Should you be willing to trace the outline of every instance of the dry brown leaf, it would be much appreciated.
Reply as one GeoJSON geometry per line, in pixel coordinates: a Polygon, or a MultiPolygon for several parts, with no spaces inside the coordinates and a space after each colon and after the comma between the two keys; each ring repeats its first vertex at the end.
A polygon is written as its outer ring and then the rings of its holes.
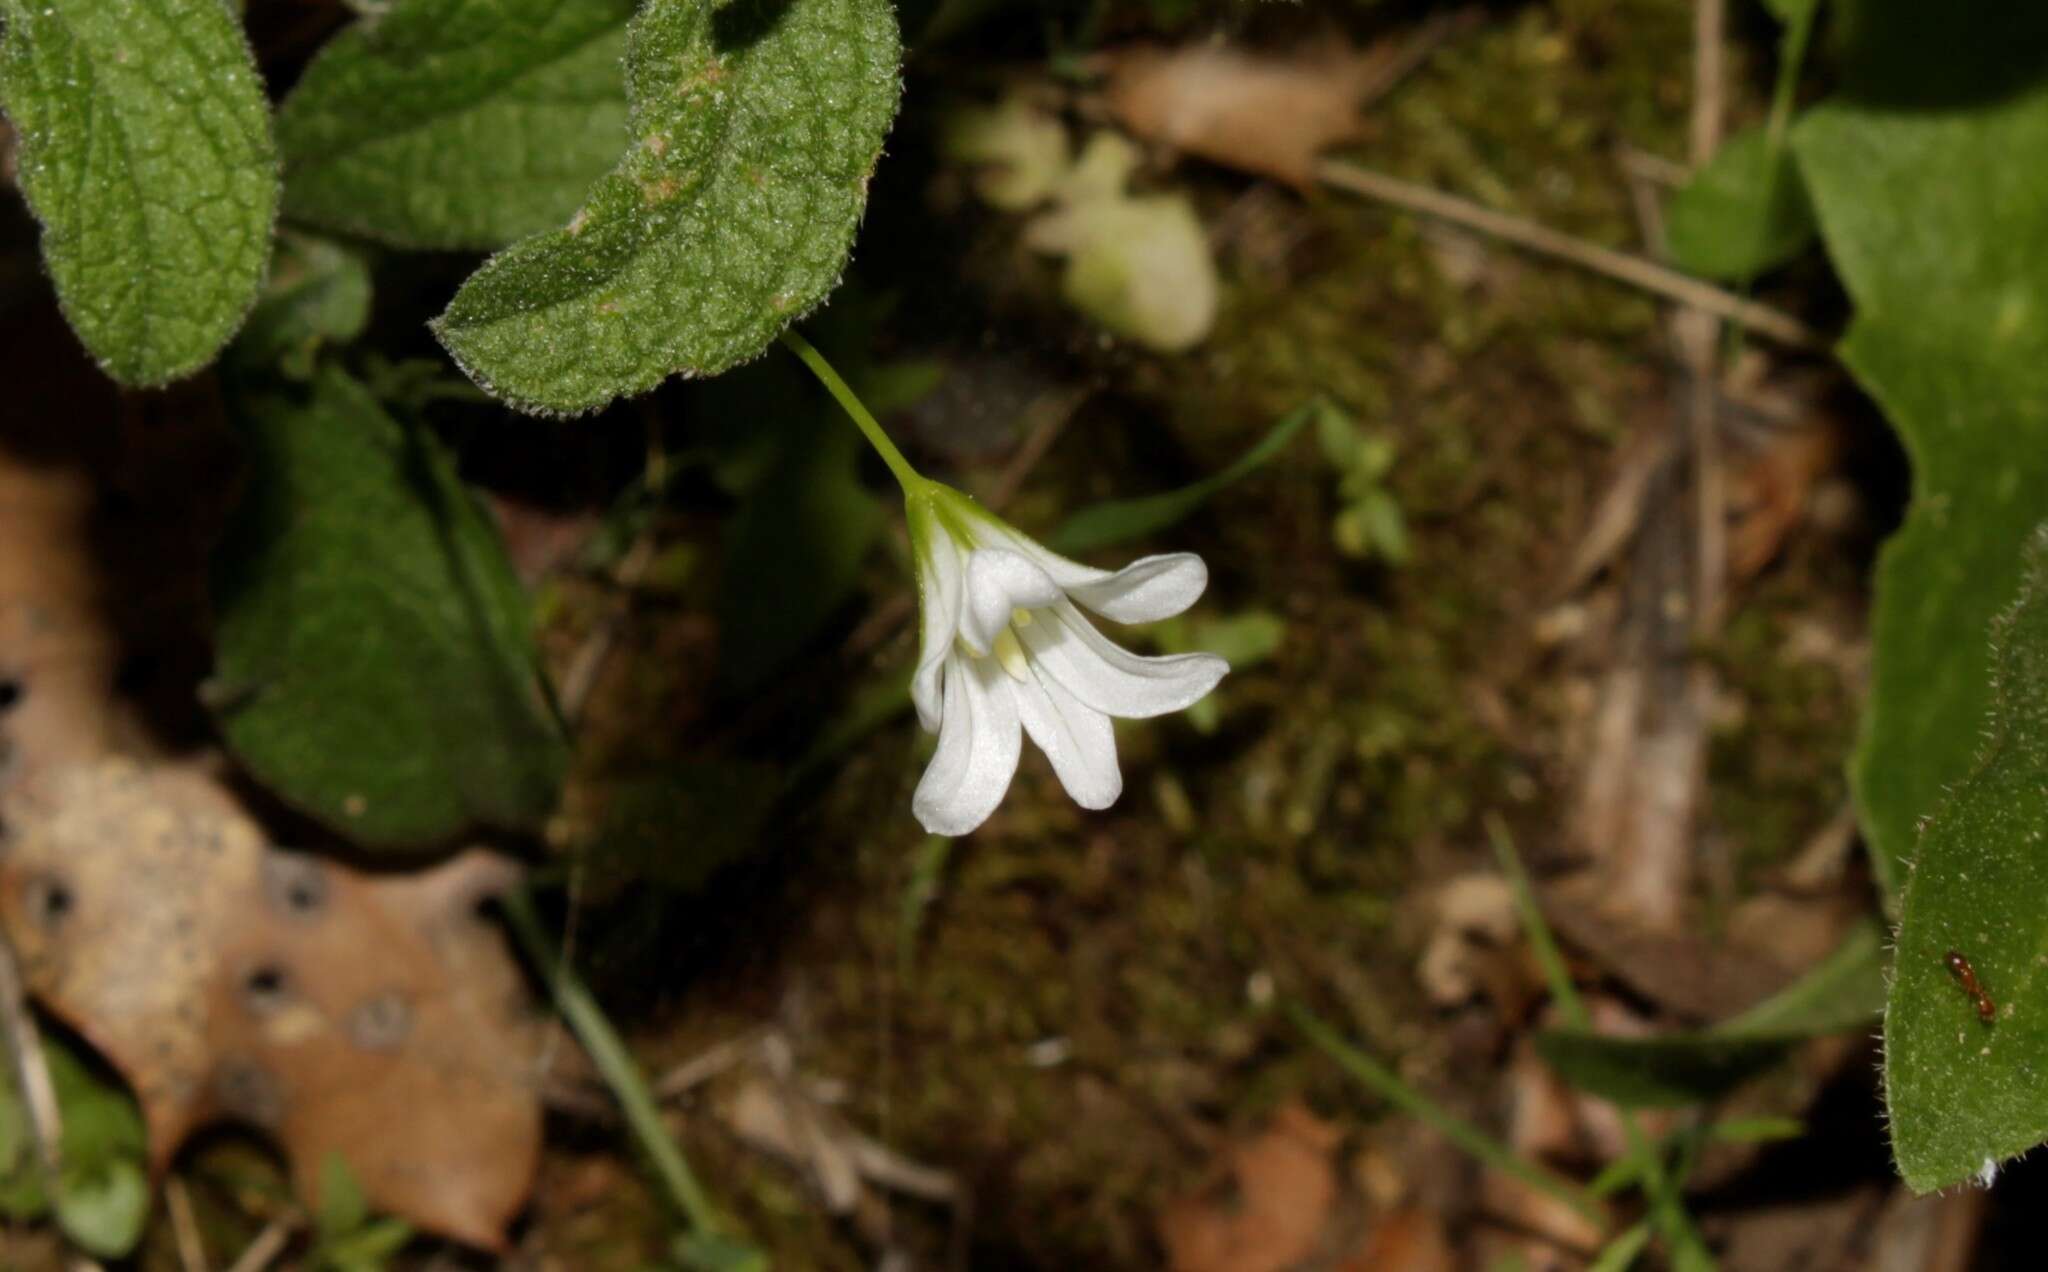
{"type": "Polygon", "coordinates": [[[1503,1080],[1509,1103],[1508,1144],[1524,1160],[1559,1161],[1579,1156],[1581,1135],[1574,1092],[1536,1053],[1532,1036],[1519,1037],[1503,1080]]]}
{"type": "Polygon", "coordinates": [[[193,1129],[228,1117],[273,1133],[287,1155],[299,1192],[313,1206],[325,1156],[340,1154],[374,1206],[436,1233],[495,1250],[529,1189],[541,1144],[539,1106],[531,1066],[539,1046],[508,950],[474,909],[480,894],[502,883],[505,866],[481,854],[465,855],[425,873],[377,877],[273,848],[212,774],[194,766],[110,761],[55,770],[44,781],[13,786],[0,806],[9,838],[0,869],[0,920],[14,939],[30,991],[103,1053],[135,1088],[149,1132],[152,1166],[160,1173],[193,1129]]]}
{"type": "Polygon", "coordinates": [[[1359,1250],[1339,1264],[1336,1272],[1453,1272],[1457,1265],[1441,1217],[1427,1210],[1412,1207],[1394,1211],[1375,1223],[1369,1237],[1359,1250]]]}
{"type": "Polygon", "coordinates": [[[1447,881],[1433,899],[1432,927],[1416,969],[1417,980],[1432,1003],[1440,1007],[1461,1006],[1483,995],[1493,1003],[1504,1021],[1519,1022],[1541,992],[1541,972],[1517,938],[1519,926],[1510,889],[1500,874],[1476,871],[1447,881]]]}
{"type": "Polygon", "coordinates": [[[276,1136],[310,1205],[328,1152],[342,1155],[373,1205],[434,1232],[495,1249],[529,1189],[540,1145],[539,1099],[530,1066],[539,1048],[523,982],[498,930],[477,918],[476,901],[511,877],[509,864],[475,853],[420,873],[373,875],[275,849],[206,761],[166,759],[194,737],[193,676],[207,523],[225,496],[218,402],[204,377],[170,391],[119,399],[50,311],[24,306],[0,315],[0,381],[20,390],[0,437],[0,788],[0,915],[34,996],[103,1053],[137,1092],[158,1173],[199,1125],[236,1116],[276,1136]],[[152,667],[171,711],[117,693],[117,673],[152,667]]]}
{"type": "Polygon", "coordinates": [[[723,1120],[745,1142],[784,1160],[807,1168],[828,1210],[835,1215],[851,1214],[862,1197],[861,1177],[843,1126],[813,1102],[784,1089],[769,1078],[754,1077],[741,1084],[720,1109],[723,1120]]]}
{"type": "Polygon", "coordinates": [[[1497,1170],[1487,1169],[1482,1176],[1480,1204],[1485,1214],[1519,1236],[1526,1267],[1583,1267],[1582,1260],[1601,1247],[1606,1234],[1602,1227],[1558,1196],[1497,1170]]]}
{"type": "Polygon", "coordinates": [[[1729,570],[1731,581],[1740,582],[1755,576],[1776,556],[1805,515],[1813,488],[1840,463],[1845,437],[1829,416],[1805,427],[1775,431],[1764,446],[1735,473],[1730,492],[1730,505],[1736,517],[1729,538],[1729,570]]]}
{"type": "Polygon", "coordinates": [[[1587,871],[1548,885],[1542,889],[1543,912],[1564,939],[1586,951],[1611,975],[1643,996],[1678,1014],[1704,1020],[1720,1020],[1738,1013],[1788,985],[1797,973],[1766,954],[1722,939],[1646,926],[1628,907],[1616,905],[1610,882],[1598,871],[1587,871]]]}
{"type": "Polygon", "coordinates": [[[1229,1176],[1226,1186],[1173,1202],[1161,1213],[1159,1233],[1174,1272],[1279,1272],[1309,1255],[1317,1246],[1338,1191],[1332,1155],[1341,1135],[1298,1103],[1279,1108],[1262,1134],[1227,1150],[1224,1163],[1229,1176]]]}
{"type": "Polygon", "coordinates": [[[1108,74],[1104,97],[1110,112],[1129,133],[1224,165],[1305,188],[1313,183],[1316,160],[1325,148],[1358,137],[1365,127],[1358,104],[1375,78],[1382,73],[1382,56],[1357,53],[1340,45],[1289,58],[1264,57],[1205,42],[1173,49],[1135,47],[1105,52],[1100,59],[1108,74]]]}
{"type": "Polygon", "coordinates": [[[91,758],[104,753],[111,733],[111,694],[119,652],[99,616],[95,565],[88,548],[93,493],[88,484],[67,472],[0,465],[0,682],[6,685],[8,732],[5,739],[6,777],[12,781],[28,780],[43,767],[91,758]],[[33,747],[24,748],[16,739],[34,739],[33,747]]]}

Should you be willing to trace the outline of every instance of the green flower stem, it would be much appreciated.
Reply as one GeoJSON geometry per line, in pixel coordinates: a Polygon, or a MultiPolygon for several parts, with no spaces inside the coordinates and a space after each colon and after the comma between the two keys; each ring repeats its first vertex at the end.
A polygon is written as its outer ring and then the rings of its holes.
{"type": "Polygon", "coordinates": [[[905,458],[850,387],[817,349],[793,329],[785,329],[781,334],[781,342],[804,363],[831,394],[891,470],[907,496],[915,496],[929,484],[905,458]]]}
{"type": "Polygon", "coordinates": [[[1380,1063],[1343,1041],[1336,1031],[1298,1003],[1288,1003],[1284,1010],[1297,1027],[1344,1070],[1394,1106],[1437,1130],[1461,1149],[1486,1164],[1556,1198],[1605,1231],[1609,1225],[1605,1208],[1586,1191],[1562,1175],[1516,1154],[1511,1149],[1417,1091],[1380,1063]]]}
{"type": "Polygon", "coordinates": [[[630,1053],[590,991],[567,966],[544,931],[526,889],[514,887],[501,902],[513,932],[548,985],[558,1010],[575,1032],[617,1100],[627,1122],[666,1189],[697,1235],[722,1235],[724,1226],[677,1144],[664,1125],[649,1087],[630,1053]]]}

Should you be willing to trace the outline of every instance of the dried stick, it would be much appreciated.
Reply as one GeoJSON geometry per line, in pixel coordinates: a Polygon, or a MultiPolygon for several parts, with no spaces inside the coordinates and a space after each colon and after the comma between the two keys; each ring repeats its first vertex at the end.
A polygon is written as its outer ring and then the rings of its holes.
{"type": "Polygon", "coordinates": [[[652,539],[643,534],[631,546],[614,573],[614,581],[623,594],[604,613],[575,653],[563,676],[557,699],[563,715],[572,726],[580,722],[599,677],[626,625],[626,611],[632,606],[631,594],[644,579],[654,557],[652,539]]]}
{"type": "MultiPolygon", "coordinates": [[[[1720,326],[1700,305],[1674,319],[1673,329],[1678,351],[1691,374],[1687,411],[1693,454],[1696,525],[1693,629],[1697,637],[1709,638],[1719,629],[1725,598],[1727,566],[1726,485],[1719,420],[1719,394],[1716,371],[1720,326]]],[[[1695,0],[1695,88],[1691,122],[1692,162],[1698,169],[1710,161],[1719,142],[1725,109],[1724,72],[1725,0],[1695,0]]]]}
{"type": "Polygon", "coordinates": [[[298,1225],[297,1214],[285,1214],[273,1219],[257,1236],[229,1268],[227,1272],[264,1272],[284,1251],[298,1225]]]}
{"type": "Polygon", "coordinates": [[[30,1007],[11,941],[0,931],[0,1023],[28,1115],[29,1129],[40,1163],[53,1194],[62,1166],[62,1125],[61,1114],[40,1038],[40,1031],[30,1007]]]}
{"type": "Polygon", "coordinates": [[[165,1181],[165,1201],[172,1225],[176,1248],[182,1272],[211,1272],[188,1189],[177,1175],[173,1175],[165,1181]]]}
{"type": "Polygon", "coordinates": [[[989,492],[986,502],[991,509],[999,512],[1013,499],[1025,480],[1044,457],[1074,414],[1098,389],[1092,385],[1058,391],[1040,397],[1027,411],[1027,417],[1034,416],[1023,440],[989,492]]]}
{"type": "Polygon", "coordinates": [[[1825,352],[1830,343],[1821,333],[1785,311],[1740,296],[1650,260],[1574,238],[1523,218],[1500,213],[1473,202],[1340,160],[1327,160],[1318,166],[1318,177],[1324,184],[1411,211],[1426,214],[1593,271],[1738,324],[1756,334],[1794,349],[1825,352]]]}
{"type": "Polygon", "coordinates": [[[1696,168],[1704,165],[1718,148],[1723,130],[1725,90],[1725,0],[1695,0],[1694,97],[1690,125],[1691,160],[1696,168]]]}

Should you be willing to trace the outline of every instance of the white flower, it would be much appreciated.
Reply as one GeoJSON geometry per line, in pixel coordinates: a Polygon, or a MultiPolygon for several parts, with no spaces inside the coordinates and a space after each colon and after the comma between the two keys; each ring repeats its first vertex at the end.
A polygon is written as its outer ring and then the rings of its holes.
{"type": "Polygon", "coordinates": [[[1118,798],[1122,784],[1110,717],[1144,718],[1182,710],[1205,696],[1229,669],[1224,659],[1207,653],[1147,658],[1127,652],[1097,630],[1079,606],[1120,623],[1157,621],[1182,612],[1200,596],[1207,583],[1206,565],[1191,552],[1146,557],[1116,572],[1094,569],[1058,556],[1012,529],[957,492],[932,482],[909,498],[909,524],[917,558],[922,621],[921,652],[911,690],[922,725],[939,735],[937,750],[915,793],[912,810],[928,832],[960,836],[979,826],[1002,800],[1018,764],[1023,732],[1044,751],[1068,794],[1085,809],[1105,809],[1118,798]]]}

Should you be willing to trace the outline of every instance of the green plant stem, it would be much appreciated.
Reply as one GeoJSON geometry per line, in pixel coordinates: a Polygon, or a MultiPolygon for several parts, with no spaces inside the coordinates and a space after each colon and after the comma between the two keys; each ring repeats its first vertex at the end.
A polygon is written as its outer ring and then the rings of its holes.
{"type": "Polygon", "coordinates": [[[818,350],[793,329],[785,329],[780,337],[783,344],[803,362],[831,394],[887,465],[908,496],[916,494],[927,482],[906,459],[850,387],[818,350]]]}
{"type": "Polygon", "coordinates": [[[548,985],[558,1011],[567,1020],[612,1091],[629,1126],[667,1190],[698,1235],[723,1235],[723,1223],[697,1180],[679,1146],[662,1123],[656,1103],[635,1061],[590,991],[567,966],[544,931],[526,889],[514,888],[503,897],[502,905],[513,932],[548,985]]]}
{"type": "Polygon", "coordinates": [[[1776,159],[1789,126],[1797,84],[1819,7],[1817,3],[1788,25],[1781,38],[1779,48],[1780,57],[1766,130],[1767,151],[1774,173],[1776,159]]]}
{"type": "MultiPolygon", "coordinates": [[[[1786,27],[1779,40],[1779,61],[1765,133],[1765,208],[1775,206],[1778,182],[1782,179],[1779,163],[1791,120],[1797,86],[1819,5],[1817,1],[1786,27]]],[[[1742,354],[1746,329],[1731,323],[1726,336],[1726,356],[1731,363],[1742,354]]],[[[1754,288],[1754,278],[1743,278],[1737,290],[1747,300],[1754,288]]]]}
{"type": "Polygon", "coordinates": [[[1586,1268],[1586,1272],[1627,1272],[1647,1244],[1651,1234],[1647,1223],[1638,1223],[1611,1241],[1586,1268]]]}
{"type": "Polygon", "coordinates": [[[1554,998],[1568,1025],[1574,1029],[1591,1031],[1590,1017],[1576,990],[1560,950],[1541,914],[1530,879],[1504,822],[1497,813],[1489,812],[1482,818],[1501,868],[1508,881],[1524,930],[1554,998]]]}
{"type": "Polygon", "coordinates": [[[1514,1153],[1511,1149],[1412,1088],[1389,1069],[1342,1040],[1336,1031],[1298,1003],[1286,1003],[1285,1011],[1298,1028],[1352,1076],[1399,1109],[1436,1129],[1460,1148],[1486,1164],[1557,1198],[1604,1230],[1608,1222],[1604,1207],[1582,1188],[1566,1178],[1514,1153]]]}
{"type": "MultiPolygon", "coordinates": [[[[1525,932],[1560,1011],[1569,1026],[1590,1033],[1591,1021],[1554,937],[1540,911],[1532,884],[1503,818],[1490,811],[1482,818],[1501,868],[1507,879],[1525,932]]],[[[1658,1229],[1672,1247],[1674,1257],[1690,1268],[1706,1257],[1704,1244],[1683,1208],[1677,1190],[1685,1172],[1673,1176],[1666,1171],[1660,1148],[1652,1144],[1629,1109],[1616,1109],[1632,1155],[1641,1161],[1644,1194],[1649,1198],[1658,1229]]]]}

